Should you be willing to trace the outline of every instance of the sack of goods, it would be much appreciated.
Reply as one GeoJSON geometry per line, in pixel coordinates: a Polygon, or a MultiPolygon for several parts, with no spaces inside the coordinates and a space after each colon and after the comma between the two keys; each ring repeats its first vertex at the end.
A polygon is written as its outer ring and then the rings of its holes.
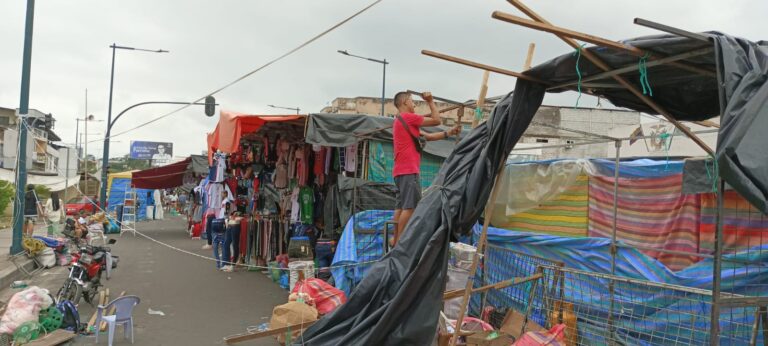
{"type": "Polygon", "coordinates": [[[309,279],[310,278],[314,278],[314,261],[295,261],[288,264],[289,272],[289,290],[293,291],[295,284],[301,280],[309,279]]]}
{"type": "MultiPolygon", "coordinates": [[[[276,306],[273,310],[273,313],[269,325],[271,329],[276,329],[288,326],[316,321],[318,318],[318,311],[313,307],[301,302],[296,301],[292,301],[285,304],[276,306]]],[[[282,344],[290,343],[298,337],[299,337],[302,332],[301,330],[294,331],[278,334],[277,337],[278,342],[282,344]]]]}

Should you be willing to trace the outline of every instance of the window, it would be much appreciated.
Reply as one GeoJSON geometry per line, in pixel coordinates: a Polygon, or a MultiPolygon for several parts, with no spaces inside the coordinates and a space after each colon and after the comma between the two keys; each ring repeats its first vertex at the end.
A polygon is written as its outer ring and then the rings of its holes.
{"type": "Polygon", "coordinates": [[[536,143],[549,143],[549,140],[547,139],[537,138],[536,141],[536,143]]]}

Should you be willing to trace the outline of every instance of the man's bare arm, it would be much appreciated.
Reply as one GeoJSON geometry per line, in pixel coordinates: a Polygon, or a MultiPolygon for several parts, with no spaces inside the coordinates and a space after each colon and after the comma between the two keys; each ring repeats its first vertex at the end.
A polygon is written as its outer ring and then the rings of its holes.
{"type": "Polygon", "coordinates": [[[424,115],[424,119],[421,125],[423,127],[434,126],[441,125],[441,120],[439,116],[439,112],[436,105],[435,106],[434,100],[430,92],[425,92],[420,96],[427,102],[430,109],[430,114],[424,115]]]}

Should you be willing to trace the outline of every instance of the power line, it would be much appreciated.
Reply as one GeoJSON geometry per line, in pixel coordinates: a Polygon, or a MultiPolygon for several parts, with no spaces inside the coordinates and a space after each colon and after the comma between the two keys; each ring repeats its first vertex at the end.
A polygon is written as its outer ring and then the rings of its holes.
{"type": "Polygon", "coordinates": [[[285,58],[305,47],[353,19],[384,0],[377,0],[343,20],[334,25],[305,42],[272,60],[225,85],[201,97],[170,112],[129,129],[111,135],[107,137],[90,141],[88,143],[103,141],[108,138],[112,138],[143,127],[172,115],[177,113],[189,107],[195,103],[202,101],[208,96],[212,96],[234,85],[256,73],[285,58]]]}

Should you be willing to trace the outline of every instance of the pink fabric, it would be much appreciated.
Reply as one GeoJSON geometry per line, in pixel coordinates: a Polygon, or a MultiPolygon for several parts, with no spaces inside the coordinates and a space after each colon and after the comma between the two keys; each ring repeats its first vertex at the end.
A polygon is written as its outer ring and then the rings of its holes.
{"type": "Polygon", "coordinates": [[[394,161],[393,176],[397,176],[411,174],[418,174],[420,171],[420,162],[421,156],[417,149],[413,139],[410,134],[405,131],[410,131],[413,136],[418,137],[420,133],[419,129],[423,121],[423,117],[419,115],[411,113],[402,113],[400,115],[408,125],[408,129],[404,128],[401,121],[396,118],[394,119],[393,128],[394,161]]]}
{"type": "Polygon", "coordinates": [[[341,305],[345,303],[347,299],[344,292],[330,285],[321,279],[314,278],[310,278],[297,282],[293,289],[292,293],[306,293],[311,297],[319,313],[324,315],[331,312],[341,305]]]}

